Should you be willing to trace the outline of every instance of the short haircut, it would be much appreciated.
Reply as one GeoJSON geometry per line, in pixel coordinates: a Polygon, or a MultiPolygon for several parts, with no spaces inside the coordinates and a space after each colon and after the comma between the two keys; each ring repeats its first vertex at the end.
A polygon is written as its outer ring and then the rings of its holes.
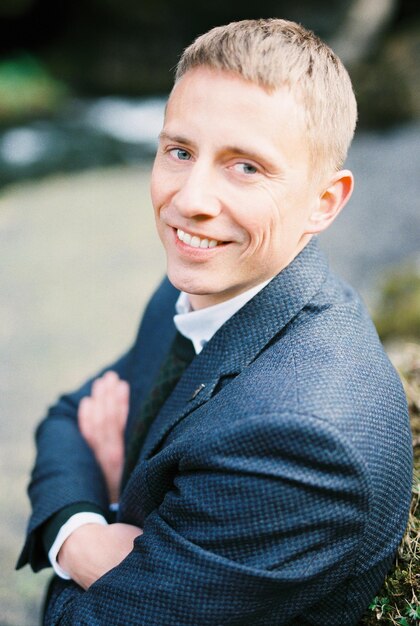
{"type": "Polygon", "coordinates": [[[281,19],[242,20],[217,27],[198,37],[183,53],[177,66],[175,82],[190,70],[202,66],[217,70],[231,71],[271,92],[286,85],[299,103],[303,105],[311,165],[314,169],[321,170],[340,169],[344,163],[355,129],[357,117],[357,105],[349,75],[341,61],[333,51],[313,33],[297,23],[281,19]]]}

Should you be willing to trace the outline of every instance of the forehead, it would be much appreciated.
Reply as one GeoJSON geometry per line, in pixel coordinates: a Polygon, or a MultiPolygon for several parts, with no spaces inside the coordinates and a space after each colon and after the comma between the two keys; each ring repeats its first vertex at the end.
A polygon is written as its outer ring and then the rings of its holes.
{"type": "Polygon", "coordinates": [[[166,109],[165,124],[174,119],[180,120],[184,119],[192,123],[200,116],[200,123],[206,122],[215,124],[218,119],[220,126],[228,126],[233,118],[259,128],[261,122],[269,119],[273,133],[277,130],[275,125],[280,125],[283,131],[288,128],[301,132],[304,127],[304,111],[302,106],[286,86],[282,87],[271,92],[256,84],[247,80],[232,72],[200,67],[188,71],[175,85],[172,91],[166,109]]]}
{"type": "Polygon", "coordinates": [[[188,71],[175,85],[167,105],[164,126],[164,133],[173,136],[181,136],[189,139],[194,143],[222,149],[224,145],[249,147],[266,155],[270,160],[279,158],[290,161],[307,162],[308,155],[303,108],[286,86],[271,92],[231,72],[216,70],[200,67],[188,71]]]}

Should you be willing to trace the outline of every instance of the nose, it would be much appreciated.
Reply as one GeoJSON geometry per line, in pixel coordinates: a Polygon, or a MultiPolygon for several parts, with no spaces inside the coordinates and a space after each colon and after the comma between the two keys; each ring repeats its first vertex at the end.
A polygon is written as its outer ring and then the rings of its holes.
{"type": "Polygon", "coordinates": [[[210,165],[204,163],[194,162],[184,175],[177,192],[173,198],[173,204],[180,214],[187,218],[198,217],[204,218],[217,216],[220,212],[221,208],[221,204],[216,191],[216,176],[210,165]]]}

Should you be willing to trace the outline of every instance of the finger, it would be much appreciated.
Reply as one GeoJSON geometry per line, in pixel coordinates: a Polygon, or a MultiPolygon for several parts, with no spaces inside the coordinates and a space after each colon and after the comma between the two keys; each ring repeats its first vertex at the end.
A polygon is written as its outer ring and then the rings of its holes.
{"type": "Polygon", "coordinates": [[[79,405],[78,412],[78,421],[79,429],[84,437],[89,440],[93,426],[92,421],[94,416],[93,413],[93,402],[92,398],[88,396],[82,399],[79,405]]]}
{"type": "Polygon", "coordinates": [[[109,372],[116,375],[107,377],[105,381],[104,404],[104,408],[109,427],[112,430],[116,428],[118,432],[123,429],[128,415],[128,409],[129,385],[118,377],[114,372],[109,372]]]}
{"type": "Polygon", "coordinates": [[[118,382],[114,380],[110,380],[105,384],[105,388],[103,398],[104,420],[106,422],[106,426],[112,431],[116,427],[117,423],[118,409],[118,393],[117,395],[118,382]]]}
{"type": "Polygon", "coordinates": [[[109,371],[103,376],[101,385],[98,394],[102,398],[104,410],[106,414],[107,419],[112,421],[115,419],[115,415],[118,409],[117,406],[119,399],[118,389],[120,382],[119,376],[114,371],[109,371]]]}
{"type": "Polygon", "coordinates": [[[117,395],[117,408],[120,420],[124,425],[128,415],[129,405],[129,399],[130,389],[129,384],[125,381],[120,380],[116,391],[117,395]]]}
{"type": "Polygon", "coordinates": [[[122,432],[125,426],[128,414],[129,400],[129,385],[124,381],[120,380],[116,386],[108,391],[106,398],[106,409],[113,428],[116,428],[118,432],[122,432]]]}
{"type": "Polygon", "coordinates": [[[78,409],[78,419],[82,419],[84,420],[88,419],[90,414],[92,410],[92,398],[88,396],[86,396],[80,401],[78,409]]]}
{"type": "Polygon", "coordinates": [[[106,425],[105,397],[103,392],[97,392],[96,398],[95,396],[88,396],[82,399],[79,405],[78,415],[79,425],[83,427],[83,433],[86,438],[89,434],[89,440],[96,434],[99,429],[106,425]]]}
{"type": "Polygon", "coordinates": [[[93,382],[91,390],[91,396],[95,399],[102,399],[105,392],[106,386],[105,378],[103,377],[99,377],[93,382]]]}
{"type": "Polygon", "coordinates": [[[120,379],[117,388],[118,399],[119,398],[121,402],[125,402],[128,403],[129,399],[130,388],[129,383],[125,381],[120,379]]]}
{"type": "Polygon", "coordinates": [[[107,389],[108,388],[113,388],[117,385],[120,380],[120,379],[117,373],[111,370],[109,370],[104,374],[102,378],[107,389]]]}

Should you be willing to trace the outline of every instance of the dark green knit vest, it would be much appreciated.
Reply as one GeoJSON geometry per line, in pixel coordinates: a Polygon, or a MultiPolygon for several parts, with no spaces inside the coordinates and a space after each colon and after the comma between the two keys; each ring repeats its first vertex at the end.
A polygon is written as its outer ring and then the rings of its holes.
{"type": "Polygon", "coordinates": [[[192,342],[177,331],[168,353],[160,369],[150,392],[141,406],[135,420],[127,447],[125,463],[122,480],[121,490],[122,490],[136,465],[142,447],[151,424],[181,377],[183,372],[195,356],[195,352],[192,342]]]}

